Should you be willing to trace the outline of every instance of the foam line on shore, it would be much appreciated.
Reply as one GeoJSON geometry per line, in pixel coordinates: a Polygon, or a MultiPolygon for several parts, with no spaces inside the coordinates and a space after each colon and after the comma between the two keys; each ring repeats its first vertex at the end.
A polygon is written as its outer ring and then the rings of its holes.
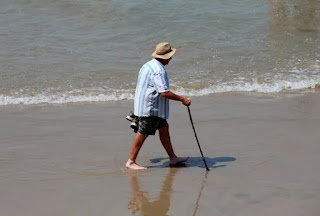
{"type": "MultiPolygon", "coordinates": [[[[126,90],[117,89],[110,91],[104,91],[98,92],[96,87],[95,89],[76,90],[64,92],[58,92],[54,93],[51,88],[50,92],[28,95],[21,95],[17,94],[9,95],[0,94],[0,106],[22,104],[28,105],[37,104],[62,104],[67,103],[90,102],[105,102],[109,101],[132,100],[134,99],[134,89],[126,90]]],[[[248,92],[271,93],[277,93],[286,90],[298,90],[312,88],[310,89],[318,88],[320,81],[320,77],[318,78],[308,79],[295,81],[281,80],[270,83],[259,83],[258,81],[248,82],[238,82],[234,81],[210,86],[206,88],[199,89],[189,88],[185,88],[175,85],[172,89],[175,93],[187,96],[203,96],[216,93],[237,92],[248,92]]]]}

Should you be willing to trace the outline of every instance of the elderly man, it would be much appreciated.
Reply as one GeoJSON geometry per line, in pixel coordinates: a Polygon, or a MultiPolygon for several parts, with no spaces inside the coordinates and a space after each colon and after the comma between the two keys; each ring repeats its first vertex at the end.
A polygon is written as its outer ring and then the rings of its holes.
{"type": "Polygon", "coordinates": [[[130,156],[126,164],[127,169],[146,169],[146,167],[141,166],[136,163],[136,159],[141,148],[144,142],[149,135],[155,135],[157,129],[159,132],[160,140],[170,159],[170,165],[177,165],[187,161],[190,157],[177,157],[172,147],[167,120],[169,116],[169,99],[173,100],[180,101],[186,106],[191,105],[191,99],[175,94],[169,90],[169,80],[164,66],[169,64],[176,50],[170,46],[170,44],[166,42],[162,42],[157,45],[155,50],[152,55],[155,58],[144,64],[140,70],[135,94],[134,107],[134,114],[139,117],[138,131],[133,141],[130,153],[130,156]]]}

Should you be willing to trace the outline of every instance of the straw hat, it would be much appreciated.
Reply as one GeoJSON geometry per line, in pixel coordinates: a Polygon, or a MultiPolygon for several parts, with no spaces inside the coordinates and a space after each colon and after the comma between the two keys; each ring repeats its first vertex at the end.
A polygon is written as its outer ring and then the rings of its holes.
{"type": "Polygon", "coordinates": [[[167,42],[163,42],[159,43],[156,47],[156,49],[152,54],[153,57],[163,59],[168,59],[172,57],[176,50],[176,49],[171,47],[171,45],[167,42]]]}

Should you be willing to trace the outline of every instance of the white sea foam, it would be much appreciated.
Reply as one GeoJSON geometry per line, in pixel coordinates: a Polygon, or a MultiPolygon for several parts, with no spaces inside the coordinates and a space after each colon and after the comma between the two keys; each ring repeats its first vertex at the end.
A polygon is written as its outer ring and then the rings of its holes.
{"type": "Polygon", "coordinates": [[[126,93],[96,94],[79,95],[75,95],[68,93],[58,93],[56,94],[40,94],[32,96],[22,96],[20,97],[16,96],[12,96],[0,95],[0,105],[5,105],[24,104],[28,105],[35,104],[46,104],[44,103],[53,104],[76,103],[79,102],[101,102],[110,101],[129,100],[133,99],[133,94],[131,93],[126,93]]]}
{"type": "Polygon", "coordinates": [[[320,78],[316,79],[309,80],[293,81],[288,81],[284,80],[271,83],[259,83],[256,81],[251,83],[245,82],[233,82],[223,83],[218,85],[214,85],[203,89],[193,90],[182,88],[177,88],[177,93],[188,96],[202,96],[211,94],[215,93],[236,92],[248,92],[271,93],[277,93],[286,90],[294,89],[295,90],[311,88],[315,88],[316,84],[320,84],[320,78]]]}
{"type": "MultiPolygon", "coordinates": [[[[134,99],[134,89],[129,90],[102,88],[93,88],[91,89],[81,89],[83,90],[76,89],[71,91],[61,92],[54,92],[51,88],[46,92],[30,95],[21,95],[17,93],[10,95],[0,95],[0,105],[7,105],[24,104],[28,105],[35,104],[62,104],[67,103],[90,102],[105,102],[109,101],[132,100],[134,99]]],[[[202,96],[216,93],[233,92],[248,92],[271,93],[275,93],[292,89],[297,90],[301,89],[314,88],[320,84],[320,77],[314,76],[313,78],[293,80],[281,80],[265,83],[260,83],[257,81],[250,82],[238,81],[232,81],[215,85],[200,89],[195,89],[190,86],[190,88],[183,88],[174,84],[172,89],[175,93],[187,96],[202,96]]]]}

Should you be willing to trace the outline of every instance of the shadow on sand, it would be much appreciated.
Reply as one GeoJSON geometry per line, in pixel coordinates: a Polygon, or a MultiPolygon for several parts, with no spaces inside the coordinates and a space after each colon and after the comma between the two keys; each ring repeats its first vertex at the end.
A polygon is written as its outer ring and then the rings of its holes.
{"type": "MultiPolygon", "coordinates": [[[[214,169],[220,167],[224,167],[227,165],[223,163],[235,161],[237,159],[233,157],[219,157],[213,158],[205,157],[206,162],[209,168],[210,169],[214,169]]],[[[178,166],[173,166],[176,167],[197,167],[204,168],[205,170],[205,166],[202,157],[190,157],[188,161],[185,163],[178,166]]],[[[154,164],[157,164],[163,162],[161,161],[165,161],[164,163],[157,165],[152,165],[147,167],[148,169],[157,168],[161,168],[170,167],[169,162],[169,158],[167,157],[163,158],[158,158],[150,159],[150,162],[154,164]]]]}

